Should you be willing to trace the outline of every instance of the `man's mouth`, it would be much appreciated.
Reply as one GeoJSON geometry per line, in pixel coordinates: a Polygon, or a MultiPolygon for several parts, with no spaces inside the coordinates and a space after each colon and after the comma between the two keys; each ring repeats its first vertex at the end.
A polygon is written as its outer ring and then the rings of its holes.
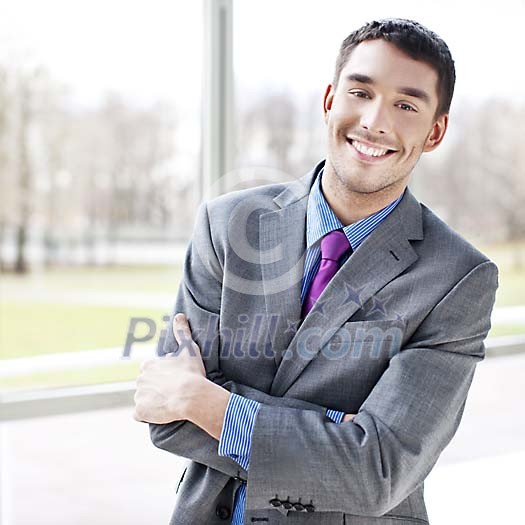
{"type": "Polygon", "coordinates": [[[373,147],[363,143],[355,139],[347,138],[347,142],[349,143],[356,155],[360,160],[365,160],[371,162],[377,162],[385,159],[389,157],[394,154],[396,150],[391,149],[380,146],[373,147]]]}

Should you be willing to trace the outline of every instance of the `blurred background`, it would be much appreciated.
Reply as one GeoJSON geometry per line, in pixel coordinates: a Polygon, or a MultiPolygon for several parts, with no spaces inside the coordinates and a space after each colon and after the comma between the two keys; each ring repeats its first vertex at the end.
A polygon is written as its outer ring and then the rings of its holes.
{"type": "Polygon", "coordinates": [[[1,0],[0,31],[0,524],[168,523],[184,461],[152,447],[145,426],[132,421],[130,403],[140,360],[153,356],[176,295],[182,261],[199,201],[224,191],[301,176],[326,154],[321,96],[331,79],[339,44],[353,30],[369,20],[394,16],[416,19],[439,34],[448,44],[456,63],[457,81],[447,136],[436,152],[422,157],[410,184],[416,196],[499,265],[500,283],[485,362],[480,363],[461,427],[426,484],[430,519],[433,524],[518,523],[517,471],[525,466],[522,374],[525,370],[525,240],[525,70],[520,66],[525,0],[471,3],[415,1],[359,3],[340,0],[311,1],[283,0],[121,1],[1,0]]]}

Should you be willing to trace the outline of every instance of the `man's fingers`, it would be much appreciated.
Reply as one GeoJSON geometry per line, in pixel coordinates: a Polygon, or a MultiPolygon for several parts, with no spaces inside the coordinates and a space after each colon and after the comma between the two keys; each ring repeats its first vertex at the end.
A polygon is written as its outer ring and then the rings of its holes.
{"type": "Polygon", "coordinates": [[[190,327],[187,319],[185,315],[181,313],[175,315],[173,322],[173,332],[179,347],[175,354],[178,354],[181,350],[185,348],[189,351],[190,355],[195,355],[195,352],[200,353],[200,350],[197,344],[193,341],[190,327]]]}
{"type": "Polygon", "coordinates": [[[185,315],[181,313],[177,313],[173,320],[173,332],[176,339],[179,344],[183,341],[191,340],[191,331],[187,319],[185,315]]]}

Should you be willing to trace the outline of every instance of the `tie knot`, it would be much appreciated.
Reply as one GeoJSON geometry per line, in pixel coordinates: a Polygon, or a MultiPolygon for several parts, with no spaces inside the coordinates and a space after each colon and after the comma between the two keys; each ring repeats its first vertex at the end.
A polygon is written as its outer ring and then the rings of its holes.
{"type": "Polygon", "coordinates": [[[323,237],[320,244],[321,254],[321,258],[336,261],[338,261],[343,254],[348,250],[351,249],[349,242],[344,232],[340,230],[334,230],[323,237]]]}

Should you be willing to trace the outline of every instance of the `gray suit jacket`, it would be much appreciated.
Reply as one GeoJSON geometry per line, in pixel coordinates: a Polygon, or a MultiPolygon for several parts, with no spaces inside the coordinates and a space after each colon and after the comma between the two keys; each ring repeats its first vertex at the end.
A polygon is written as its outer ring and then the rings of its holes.
{"type": "MultiPolygon", "coordinates": [[[[247,481],[245,523],[397,525],[429,522],[423,496],[424,480],[455,433],[460,422],[476,364],[484,358],[484,340],[488,332],[497,282],[497,267],[439,219],[407,190],[399,205],[342,266],[301,324],[300,288],[304,264],[306,202],[314,179],[324,162],[295,182],[269,185],[230,193],[200,206],[174,311],[185,312],[202,352],[208,377],[228,390],[262,402],[254,427],[249,472],[244,471],[234,460],[217,456],[217,441],[188,421],[150,426],[153,444],[192,461],[183,478],[171,521],[172,525],[220,524],[230,522],[235,489],[247,481]],[[357,414],[352,422],[334,424],[325,415],[326,408],[357,414]],[[311,504],[310,513],[291,506],[311,504]]],[[[177,346],[170,329],[163,350],[174,351],[177,346]]]]}

